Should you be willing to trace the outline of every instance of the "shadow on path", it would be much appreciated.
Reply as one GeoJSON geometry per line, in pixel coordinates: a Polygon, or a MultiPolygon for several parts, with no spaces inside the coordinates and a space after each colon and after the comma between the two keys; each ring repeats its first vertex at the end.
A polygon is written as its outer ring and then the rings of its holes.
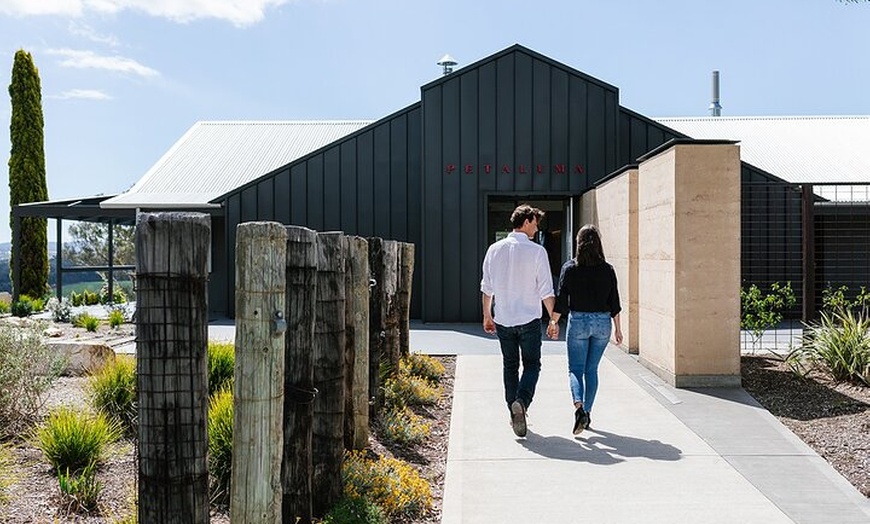
{"type": "Polygon", "coordinates": [[[662,461],[675,461],[681,459],[681,450],[669,444],[656,440],[647,440],[608,432],[596,429],[591,429],[581,435],[571,439],[559,436],[543,436],[530,431],[525,439],[518,439],[517,442],[530,451],[547,458],[584,462],[601,465],[609,465],[624,462],[626,458],[639,457],[662,461]]]}

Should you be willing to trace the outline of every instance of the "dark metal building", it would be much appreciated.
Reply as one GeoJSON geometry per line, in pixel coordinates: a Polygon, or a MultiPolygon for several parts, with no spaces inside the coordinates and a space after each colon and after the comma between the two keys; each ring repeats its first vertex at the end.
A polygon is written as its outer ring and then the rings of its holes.
{"type": "Polygon", "coordinates": [[[211,297],[214,308],[232,313],[234,238],[236,224],[249,220],[274,220],[326,230],[412,242],[418,246],[411,316],[432,322],[468,322],[480,319],[480,262],[488,245],[509,226],[506,217],[519,201],[529,201],[548,211],[541,238],[551,255],[554,274],[570,251],[570,236],[562,233],[573,229],[579,196],[604,176],[669,139],[682,135],[620,106],[617,88],[521,46],[516,45],[421,87],[421,101],[217,199],[225,211],[225,220],[218,221],[228,241],[216,243],[215,283],[226,280],[223,297],[217,284],[211,297]]]}

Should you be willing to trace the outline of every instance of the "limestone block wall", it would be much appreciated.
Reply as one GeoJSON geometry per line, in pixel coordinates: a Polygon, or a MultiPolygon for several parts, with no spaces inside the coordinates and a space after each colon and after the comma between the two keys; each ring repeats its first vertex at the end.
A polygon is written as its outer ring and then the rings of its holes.
{"type": "Polygon", "coordinates": [[[620,318],[624,338],[622,348],[630,353],[638,354],[638,296],[637,215],[637,189],[638,169],[628,169],[596,188],[598,222],[606,258],[616,271],[622,311],[620,318]]]}
{"type": "Polygon", "coordinates": [[[679,387],[740,385],[739,325],[740,251],[740,170],[739,147],[734,144],[700,144],[675,145],[641,162],[638,175],[638,304],[640,361],[670,383],[679,387]]]}
{"type": "MultiPolygon", "coordinates": [[[[589,223],[598,225],[598,216],[596,188],[586,192],[581,196],[580,201],[579,223],[575,225],[575,231],[571,233],[576,236],[577,231],[584,225],[589,223]]],[[[572,238],[572,250],[576,248],[576,243],[572,238]]]]}

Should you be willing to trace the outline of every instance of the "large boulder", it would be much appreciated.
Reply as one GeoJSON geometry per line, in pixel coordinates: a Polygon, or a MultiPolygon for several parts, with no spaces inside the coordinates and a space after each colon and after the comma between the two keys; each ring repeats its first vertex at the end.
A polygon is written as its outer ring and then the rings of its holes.
{"type": "Polygon", "coordinates": [[[48,347],[68,358],[67,365],[63,374],[77,376],[84,375],[101,367],[116,358],[114,350],[103,342],[95,341],[53,341],[47,342],[48,347]]]}

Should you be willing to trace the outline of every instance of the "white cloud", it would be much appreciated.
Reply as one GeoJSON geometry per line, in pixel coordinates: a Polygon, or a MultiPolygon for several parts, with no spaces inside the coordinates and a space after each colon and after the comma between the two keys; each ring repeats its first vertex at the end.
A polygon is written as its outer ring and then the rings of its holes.
{"type": "Polygon", "coordinates": [[[288,4],[291,0],[0,0],[0,13],[15,15],[50,15],[79,16],[87,12],[95,12],[113,14],[124,10],[139,11],[155,17],[166,18],[182,24],[198,19],[213,18],[227,21],[237,26],[247,26],[261,21],[268,9],[288,4]]]}
{"type": "Polygon", "coordinates": [[[82,0],[0,0],[0,13],[16,16],[39,15],[49,15],[78,16],[82,14],[82,0]]]}
{"type": "Polygon", "coordinates": [[[51,96],[50,98],[61,99],[77,99],[100,100],[112,100],[111,96],[98,90],[82,89],[71,89],[73,90],[66,91],[58,95],[51,96]]]}
{"type": "Polygon", "coordinates": [[[82,37],[94,42],[107,45],[113,47],[118,47],[120,44],[119,40],[113,35],[103,35],[96,32],[91,26],[74,21],[71,21],[68,27],[69,32],[74,35],[82,37]]]}
{"type": "Polygon", "coordinates": [[[124,73],[130,73],[145,77],[156,77],[160,75],[158,71],[143,65],[132,59],[119,56],[102,56],[90,51],[84,51],[68,49],[52,49],[47,51],[47,54],[64,57],[60,62],[60,66],[83,69],[99,69],[124,73]]]}

